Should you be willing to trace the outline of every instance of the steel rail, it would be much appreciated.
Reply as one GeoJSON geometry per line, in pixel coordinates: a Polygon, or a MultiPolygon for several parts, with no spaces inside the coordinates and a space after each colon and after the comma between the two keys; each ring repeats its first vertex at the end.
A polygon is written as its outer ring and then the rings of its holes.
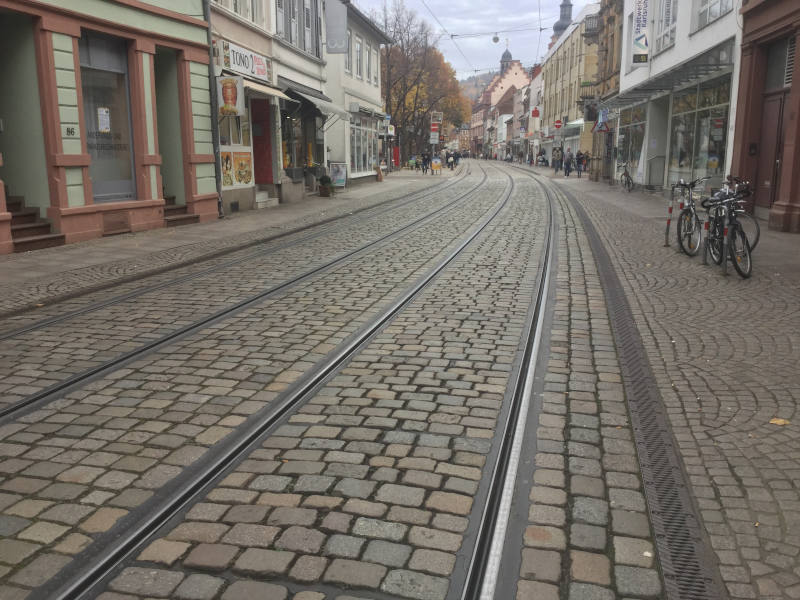
{"type": "MultiPolygon", "coordinates": [[[[350,213],[334,217],[296,229],[260,239],[252,243],[226,250],[225,254],[240,251],[252,245],[272,242],[317,227],[323,228],[300,238],[266,249],[262,249],[234,259],[191,273],[186,274],[165,282],[148,286],[92,303],[84,307],[58,315],[42,319],[18,328],[0,333],[0,341],[6,340],[116,304],[139,297],[145,294],[183,283],[232,266],[322,237],[330,232],[329,225],[359,213],[357,223],[372,217],[385,215],[392,211],[425,199],[430,193],[462,182],[471,172],[468,171],[458,179],[451,179],[426,189],[408,193],[372,206],[362,208],[350,213]],[[360,214],[378,208],[384,208],[371,214],[360,214]]],[[[112,285],[119,285],[159,275],[170,270],[177,270],[197,263],[188,262],[171,266],[165,270],[145,273],[140,276],[121,281],[115,281],[112,285]]],[[[62,301],[96,292],[106,288],[93,288],[85,293],[66,298],[62,301]]],[[[200,261],[210,261],[220,257],[219,253],[205,258],[200,261]]]]}
{"type": "Polygon", "coordinates": [[[70,392],[129,363],[196,332],[207,326],[234,315],[288,288],[306,280],[378,245],[390,240],[447,212],[473,194],[484,184],[487,178],[486,171],[482,169],[483,175],[481,181],[470,189],[442,207],[417,219],[390,233],[367,243],[358,248],[238,302],[204,317],[102,363],[66,378],[20,400],[0,408],[0,425],[4,423],[25,409],[32,409],[55,399],[58,395],[70,392]]]}
{"type": "Polygon", "coordinates": [[[489,481],[489,488],[480,518],[472,553],[468,560],[464,587],[460,596],[461,600],[493,600],[497,582],[523,440],[525,432],[543,327],[547,293],[550,283],[550,274],[555,254],[554,218],[552,197],[546,187],[537,181],[542,188],[548,201],[548,224],[544,249],[544,255],[535,298],[526,323],[521,366],[516,375],[510,397],[510,407],[502,424],[496,429],[495,438],[500,440],[496,459],[489,481]]]}
{"type": "Polygon", "coordinates": [[[259,446],[262,440],[290,414],[292,410],[309,397],[367,344],[391,321],[422,293],[486,228],[500,213],[507,204],[514,191],[514,179],[509,176],[509,183],[494,208],[451,252],[419,279],[387,308],[348,340],[344,341],[314,372],[309,372],[287,389],[264,416],[248,426],[227,448],[221,451],[199,469],[197,474],[189,481],[176,482],[177,493],[149,511],[146,519],[126,531],[113,533],[113,542],[103,549],[98,561],[88,565],[79,573],[54,589],[47,585],[37,590],[50,600],[77,600],[100,590],[95,590],[120,566],[146,543],[165,525],[189,506],[198,501],[242,459],[259,446]]]}

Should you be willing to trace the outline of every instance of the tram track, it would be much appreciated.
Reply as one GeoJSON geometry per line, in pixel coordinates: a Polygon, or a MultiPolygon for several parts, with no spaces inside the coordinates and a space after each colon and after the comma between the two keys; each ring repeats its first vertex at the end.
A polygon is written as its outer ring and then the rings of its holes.
{"type": "Polygon", "coordinates": [[[237,314],[296,285],[300,284],[350,259],[362,255],[375,247],[388,242],[444,215],[474,195],[487,182],[487,173],[483,171],[481,180],[470,188],[442,206],[384,235],[343,254],[272,286],[267,289],[171,331],[141,345],[63,379],[19,400],[0,407],[0,425],[24,413],[44,405],[53,400],[111,372],[205,328],[237,314]]]}
{"type": "MultiPolygon", "coordinates": [[[[282,250],[300,245],[329,234],[332,225],[336,225],[345,219],[353,219],[355,225],[364,220],[382,216],[419,201],[423,201],[432,194],[454,186],[464,181],[471,173],[469,165],[459,179],[451,179],[422,190],[414,191],[382,202],[376,205],[361,208],[351,212],[270,236],[257,239],[246,244],[225,249],[219,252],[203,256],[197,260],[187,261],[116,280],[103,285],[85,289],[81,293],[56,298],[48,301],[58,303],[99,292],[114,287],[155,277],[168,272],[186,268],[202,262],[210,262],[228,254],[236,253],[256,245],[277,242],[285,238],[312,230],[309,234],[287,242],[261,250],[165,281],[136,288],[128,292],[90,303],[85,306],[38,320],[16,328],[0,330],[0,342],[55,324],[111,306],[137,298],[147,294],[196,279],[282,250]]],[[[0,314],[0,323],[19,316],[26,316],[38,311],[34,306],[0,314]]],[[[473,191],[479,186],[475,186],[465,193],[473,191]]]]}
{"type": "MultiPolygon", "coordinates": [[[[67,600],[91,597],[99,592],[101,588],[116,571],[164,527],[189,506],[197,502],[224,477],[235,465],[246,457],[290,415],[368,344],[392,321],[427,290],[432,284],[476,239],[501,213],[515,192],[514,178],[505,173],[509,180],[507,186],[494,206],[452,249],[389,305],[329,354],[324,362],[298,379],[270,405],[266,412],[237,432],[235,439],[217,445],[203,461],[178,481],[173,481],[157,506],[149,506],[145,516],[122,531],[115,531],[97,541],[98,546],[90,556],[91,562],[82,566],[77,574],[55,578],[37,590],[37,596],[57,600],[67,600]]],[[[527,354],[534,350],[531,337],[525,344],[527,354]]],[[[536,307],[540,307],[542,294],[538,293],[536,307]]],[[[530,315],[533,323],[539,308],[530,315]]],[[[539,283],[540,289],[544,284],[543,277],[539,283]]],[[[508,423],[514,419],[509,415],[508,423]]]]}

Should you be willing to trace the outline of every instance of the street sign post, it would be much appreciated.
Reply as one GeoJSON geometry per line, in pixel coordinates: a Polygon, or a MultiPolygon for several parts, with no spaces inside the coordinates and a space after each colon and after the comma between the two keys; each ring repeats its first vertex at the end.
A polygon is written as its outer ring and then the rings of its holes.
{"type": "Polygon", "coordinates": [[[430,134],[430,138],[429,143],[433,145],[438,144],[439,142],[439,133],[437,132],[433,132],[433,130],[430,134]]]}
{"type": "Polygon", "coordinates": [[[562,126],[562,122],[560,119],[555,121],[554,125],[556,129],[560,129],[562,126]]]}

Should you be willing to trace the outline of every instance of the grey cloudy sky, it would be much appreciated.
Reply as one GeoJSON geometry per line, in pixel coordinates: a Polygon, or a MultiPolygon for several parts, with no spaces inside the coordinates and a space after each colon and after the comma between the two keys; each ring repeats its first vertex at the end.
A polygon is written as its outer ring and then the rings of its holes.
{"type": "MultiPolygon", "coordinates": [[[[405,0],[406,6],[429,23],[435,32],[442,33],[442,26],[451,34],[487,34],[474,37],[455,37],[455,43],[445,34],[441,38],[437,46],[457,72],[459,80],[472,75],[474,68],[484,73],[488,69],[495,70],[499,69],[499,61],[508,40],[508,47],[514,58],[522,61],[523,65],[529,66],[545,55],[552,32],[552,24],[558,19],[561,0],[424,0],[405,0]],[[498,31],[499,43],[492,43],[493,33],[498,31]],[[531,30],[501,33],[501,30],[527,29],[531,30]],[[541,11],[541,25],[546,31],[538,32],[541,11]],[[426,6],[425,2],[440,23],[441,27],[426,6]],[[461,49],[461,54],[455,44],[461,49]]],[[[381,9],[385,0],[355,0],[355,4],[366,13],[381,9]]],[[[572,0],[574,17],[590,0],[572,0]]]]}

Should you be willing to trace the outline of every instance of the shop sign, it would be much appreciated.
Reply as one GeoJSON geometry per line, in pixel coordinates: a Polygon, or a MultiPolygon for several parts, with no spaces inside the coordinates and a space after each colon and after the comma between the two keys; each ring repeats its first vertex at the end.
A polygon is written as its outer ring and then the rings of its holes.
{"type": "Polygon", "coordinates": [[[253,52],[228,41],[222,41],[223,53],[223,65],[225,69],[228,69],[268,83],[272,83],[272,64],[270,60],[264,56],[253,52]]]}
{"type": "Polygon", "coordinates": [[[239,76],[219,76],[217,79],[217,95],[219,103],[219,116],[242,116],[245,111],[243,78],[239,76]]]}
{"type": "Polygon", "coordinates": [[[648,4],[649,0],[635,0],[633,17],[634,23],[632,50],[632,62],[633,66],[642,66],[648,62],[649,48],[647,33],[648,21],[648,4]]]}
{"type": "Polygon", "coordinates": [[[330,162],[330,174],[332,185],[335,187],[345,187],[347,179],[347,163],[338,163],[330,162]]]}
{"type": "Polygon", "coordinates": [[[538,106],[533,108],[531,115],[535,118],[539,117],[540,113],[538,106]]]}
{"type": "Polygon", "coordinates": [[[347,35],[347,5],[343,2],[334,1],[332,2],[325,2],[324,8],[326,27],[326,52],[329,54],[345,54],[348,52],[347,35]]]}
{"type": "Polygon", "coordinates": [[[248,151],[240,152],[224,151],[220,153],[221,160],[222,182],[223,187],[228,188],[251,186],[253,181],[252,158],[252,154],[248,151]]]}

